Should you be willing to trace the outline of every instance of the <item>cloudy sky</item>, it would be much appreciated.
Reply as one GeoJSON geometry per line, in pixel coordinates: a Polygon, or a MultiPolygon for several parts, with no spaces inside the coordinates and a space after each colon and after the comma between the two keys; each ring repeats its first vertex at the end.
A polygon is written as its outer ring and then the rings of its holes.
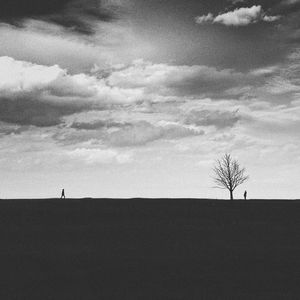
{"type": "Polygon", "coordinates": [[[215,160],[225,153],[230,153],[247,168],[251,179],[235,192],[238,198],[246,188],[250,198],[300,198],[300,0],[102,0],[11,0],[0,2],[0,198],[59,196],[61,188],[65,188],[67,197],[91,196],[96,197],[228,197],[227,192],[213,188],[211,169],[215,160]]]}

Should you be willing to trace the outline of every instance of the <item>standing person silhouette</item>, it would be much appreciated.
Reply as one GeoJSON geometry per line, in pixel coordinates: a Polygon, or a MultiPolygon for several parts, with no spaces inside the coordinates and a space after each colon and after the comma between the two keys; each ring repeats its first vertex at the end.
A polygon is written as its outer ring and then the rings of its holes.
{"type": "Polygon", "coordinates": [[[61,199],[65,199],[65,190],[63,188],[61,194],[61,199]]]}
{"type": "Polygon", "coordinates": [[[247,200],[247,191],[245,189],[244,196],[244,200],[247,200]]]}

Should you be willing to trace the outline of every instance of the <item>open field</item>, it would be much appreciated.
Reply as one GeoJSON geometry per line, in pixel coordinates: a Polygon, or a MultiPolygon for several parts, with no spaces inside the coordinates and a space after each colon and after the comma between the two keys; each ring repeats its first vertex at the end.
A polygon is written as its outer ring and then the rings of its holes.
{"type": "Polygon", "coordinates": [[[38,300],[107,300],[112,299],[145,300],[242,299],[300,299],[300,201],[252,201],[178,200],[152,200],[148,199],[120,200],[52,200],[22,200],[0,201],[0,235],[1,239],[0,258],[0,299],[7,300],[19,299],[38,300]]]}

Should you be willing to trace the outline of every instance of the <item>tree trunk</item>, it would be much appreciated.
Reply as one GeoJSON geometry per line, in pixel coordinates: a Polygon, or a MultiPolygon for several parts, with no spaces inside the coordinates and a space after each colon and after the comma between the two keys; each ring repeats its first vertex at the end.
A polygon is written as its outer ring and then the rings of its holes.
{"type": "Polygon", "coordinates": [[[233,190],[230,190],[230,200],[233,200],[233,190]]]}

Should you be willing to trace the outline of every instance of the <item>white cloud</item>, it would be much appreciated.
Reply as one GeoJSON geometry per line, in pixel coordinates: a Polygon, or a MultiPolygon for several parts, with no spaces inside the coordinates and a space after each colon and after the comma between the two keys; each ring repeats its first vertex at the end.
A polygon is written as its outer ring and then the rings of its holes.
{"type": "Polygon", "coordinates": [[[101,108],[105,105],[134,103],[142,101],[167,101],[171,99],[176,100],[176,96],[203,95],[211,93],[223,93],[233,88],[241,87],[246,84],[255,83],[263,73],[243,73],[230,69],[219,69],[202,65],[184,65],[156,64],[139,60],[129,65],[106,71],[100,71],[90,74],[85,73],[71,74],[66,70],[57,65],[51,66],[40,65],[24,61],[20,61],[6,56],[0,58],[0,96],[11,98],[23,97],[29,95],[32,99],[57,105],[70,104],[77,106],[83,105],[87,108],[101,108]]]}
{"type": "Polygon", "coordinates": [[[212,13],[208,13],[207,15],[197,16],[195,19],[196,23],[200,24],[205,23],[212,22],[214,21],[214,17],[212,13]]]}
{"type": "Polygon", "coordinates": [[[241,87],[247,81],[255,79],[254,74],[249,76],[229,69],[218,70],[216,68],[198,65],[190,66],[185,65],[181,66],[162,64],[154,64],[149,62],[137,61],[130,65],[104,72],[89,74],[83,73],[71,74],[66,70],[57,65],[51,66],[40,65],[24,61],[20,61],[6,56],[0,58],[0,106],[2,113],[0,111],[0,120],[23,125],[50,126],[59,124],[62,117],[83,111],[104,109],[116,105],[127,105],[145,101],[149,102],[182,101],[181,97],[200,96],[211,94],[225,94],[235,87],[241,87]],[[21,109],[24,113],[22,115],[18,114],[21,109]]]}
{"type": "Polygon", "coordinates": [[[12,58],[8,57],[0,57],[0,91],[2,96],[4,96],[12,94],[16,94],[24,92],[31,92],[34,90],[38,90],[42,89],[46,87],[52,82],[56,79],[65,75],[65,71],[60,68],[56,65],[51,67],[32,64],[28,62],[21,61],[17,61],[12,58]]]}
{"type": "Polygon", "coordinates": [[[76,149],[68,152],[68,154],[71,158],[85,161],[88,164],[102,164],[121,163],[121,164],[130,162],[132,158],[130,153],[121,153],[117,151],[112,149],[86,148],[78,148],[76,149]]]}
{"type": "Polygon", "coordinates": [[[268,22],[272,22],[276,21],[280,19],[280,16],[270,16],[264,15],[262,19],[263,21],[268,22]]]}
{"type": "Polygon", "coordinates": [[[40,99],[55,102],[59,97],[60,101],[69,101],[73,96],[76,101],[83,101],[85,102],[92,101],[97,104],[102,102],[124,103],[134,101],[142,94],[141,91],[130,89],[125,89],[114,87],[107,85],[105,79],[99,78],[95,76],[82,73],[72,75],[57,65],[51,66],[47,66],[39,65],[23,61],[19,61],[9,57],[0,57],[0,95],[8,97],[11,96],[23,96],[27,94],[33,94],[40,97],[40,99]]]}
{"type": "Polygon", "coordinates": [[[279,19],[279,16],[270,16],[266,15],[260,5],[255,5],[251,7],[246,7],[236,8],[235,10],[222,13],[216,16],[214,16],[210,13],[206,15],[196,17],[195,21],[199,24],[208,23],[217,23],[222,24],[228,26],[244,26],[261,21],[269,22],[273,22],[279,19]]]}
{"type": "Polygon", "coordinates": [[[274,74],[278,71],[279,67],[275,65],[274,66],[270,66],[256,69],[252,70],[251,73],[252,74],[255,76],[261,76],[261,75],[265,76],[269,76],[274,74]]]}
{"type": "Polygon", "coordinates": [[[97,109],[97,110],[114,105],[121,104],[134,103],[141,100],[145,95],[142,88],[124,88],[107,84],[106,79],[92,75],[81,73],[72,75],[57,65],[49,66],[35,64],[28,62],[16,60],[10,57],[0,57],[0,121],[24,125],[51,126],[59,124],[61,117],[83,111],[97,109]]]}

